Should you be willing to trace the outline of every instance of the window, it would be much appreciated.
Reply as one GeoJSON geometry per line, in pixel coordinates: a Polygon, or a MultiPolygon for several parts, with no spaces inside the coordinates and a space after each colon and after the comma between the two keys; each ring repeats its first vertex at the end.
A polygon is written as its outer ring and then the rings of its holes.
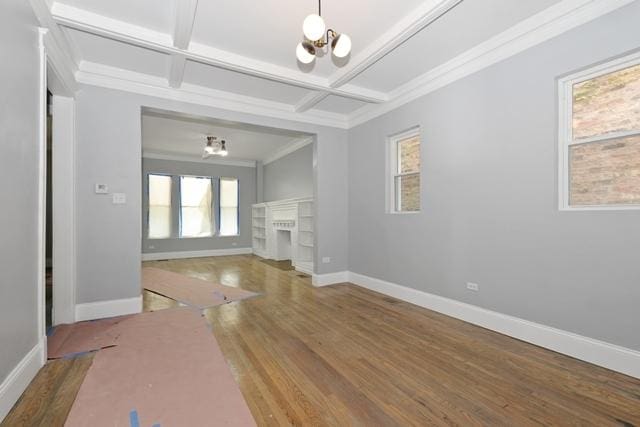
{"type": "Polygon", "coordinates": [[[560,167],[560,209],[619,209],[640,208],[640,54],[634,54],[565,78],[560,81],[560,167]]]}
{"type": "Polygon", "coordinates": [[[219,204],[220,208],[220,235],[224,236],[237,235],[238,233],[238,180],[233,178],[220,178],[220,190],[219,192],[220,198],[219,204]]]}
{"type": "Polygon", "coordinates": [[[212,182],[211,178],[203,177],[180,176],[180,237],[207,237],[213,235],[212,200],[212,182]]]}
{"type": "Polygon", "coordinates": [[[389,155],[388,202],[389,203],[388,210],[393,213],[412,212],[418,212],[421,206],[420,195],[420,169],[421,165],[420,150],[420,138],[419,129],[416,128],[390,138],[389,141],[389,155]]]}
{"type": "Polygon", "coordinates": [[[172,180],[170,176],[148,174],[148,195],[149,199],[148,220],[148,237],[151,239],[159,239],[171,237],[171,224],[172,220],[171,209],[171,186],[172,180]]]}

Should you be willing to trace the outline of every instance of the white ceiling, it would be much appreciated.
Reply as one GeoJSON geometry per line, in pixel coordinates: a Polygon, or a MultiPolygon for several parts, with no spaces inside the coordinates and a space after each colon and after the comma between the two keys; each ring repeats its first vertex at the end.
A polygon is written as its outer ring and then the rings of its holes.
{"type": "Polygon", "coordinates": [[[63,49],[73,53],[74,82],[121,88],[125,80],[131,89],[146,93],[154,87],[160,93],[180,99],[194,93],[211,97],[213,103],[242,96],[242,105],[253,104],[267,114],[315,123],[343,126],[369,114],[372,108],[383,110],[397,104],[398,95],[414,91],[414,83],[432,75],[450,64],[461,64],[488,45],[498,50],[502,42],[517,43],[520,50],[528,47],[520,36],[537,31],[538,42],[628,3],[633,0],[377,0],[323,1],[323,16],[329,27],[352,36],[353,49],[349,58],[339,62],[328,53],[307,67],[296,62],[295,47],[302,37],[301,24],[306,15],[317,11],[317,0],[236,0],[232,1],[186,0],[30,0],[32,4],[42,4],[45,11],[34,9],[42,24],[55,30],[50,32],[63,49]],[[545,28],[547,24],[555,25],[553,32],[545,28]],[[578,18],[568,19],[571,13],[578,18]]]}
{"type": "MultiPolygon", "coordinates": [[[[225,140],[229,154],[223,161],[232,162],[236,160],[264,161],[283,151],[309,140],[311,135],[303,133],[207,118],[177,114],[158,110],[144,109],[142,116],[142,148],[144,157],[157,155],[169,157],[191,158],[195,160],[201,160],[206,140],[206,136],[211,135],[225,140]]],[[[217,157],[211,157],[211,161],[221,160],[217,157]]]]}

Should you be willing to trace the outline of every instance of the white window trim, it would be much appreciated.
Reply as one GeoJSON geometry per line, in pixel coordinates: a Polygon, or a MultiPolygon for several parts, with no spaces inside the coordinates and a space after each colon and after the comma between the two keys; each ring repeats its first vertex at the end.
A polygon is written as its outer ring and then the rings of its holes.
{"type": "Polygon", "coordinates": [[[415,211],[400,211],[396,209],[396,196],[395,181],[396,177],[401,176],[413,175],[418,174],[420,177],[420,188],[422,191],[422,160],[420,164],[420,172],[415,172],[402,174],[397,172],[397,164],[398,160],[397,155],[397,143],[402,140],[408,139],[416,136],[420,138],[420,151],[422,157],[422,143],[420,126],[416,126],[401,132],[391,135],[387,137],[386,150],[386,166],[385,170],[386,180],[386,213],[393,214],[404,215],[419,214],[422,210],[422,197],[420,197],[420,203],[419,210],[415,211]]]}
{"type": "Polygon", "coordinates": [[[558,181],[559,211],[601,211],[624,210],[640,210],[640,204],[591,205],[570,206],[569,201],[569,147],[573,145],[613,139],[627,136],[640,135],[640,131],[620,132],[574,141],[572,135],[572,122],[573,102],[572,89],[575,84],[609,73],[640,64],[640,51],[596,65],[564,77],[558,80],[559,119],[558,130],[558,181]]]}

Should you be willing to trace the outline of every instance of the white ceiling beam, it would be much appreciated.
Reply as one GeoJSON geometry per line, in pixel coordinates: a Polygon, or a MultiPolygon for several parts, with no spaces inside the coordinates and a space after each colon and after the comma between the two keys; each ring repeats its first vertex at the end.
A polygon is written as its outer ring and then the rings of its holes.
{"type": "Polygon", "coordinates": [[[294,107],[296,112],[304,112],[316,105],[328,96],[329,96],[329,92],[317,92],[313,91],[315,92],[311,92],[302,98],[294,107]]]}
{"type": "Polygon", "coordinates": [[[198,0],[174,0],[174,21],[173,44],[176,47],[180,49],[188,49],[191,40],[198,0]]]}
{"type": "Polygon", "coordinates": [[[411,13],[388,29],[377,39],[362,50],[344,67],[336,71],[329,79],[330,87],[339,87],[349,82],[421,30],[435,21],[464,0],[427,0],[411,13]]]}
{"type": "Polygon", "coordinates": [[[186,63],[186,58],[182,55],[176,54],[171,56],[171,63],[169,72],[168,83],[170,87],[175,88],[180,88],[183,82],[184,75],[186,63]]]}
{"type": "Polygon", "coordinates": [[[357,87],[340,88],[330,87],[327,79],[316,75],[310,75],[281,66],[243,56],[197,43],[191,42],[188,49],[181,49],[173,46],[173,37],[168,34],[158,32],[59,3],[54,3],[51,13],[55,22],[61,25],[118,41],[168,54],[182,54],[186,59],[274,81],[317,91],[324,91],[345,97],[371,103],[382,103],[387,101],[387,95],[381,92],[357,87]]]}
{"type": "MultiPolygon", "coordinates": [[[[173,46],[179,49],[188,49],[191,40],[197,7],[198,0],[174,0],[174,19],[173,46]]],[[[186,59],[184,55],[178,54],[171,54],[171,62],[168,79],[169,87],[178,88],[182,85],[186,63],[186,59]]]]}
{"type": "MultiPolygon", "coordinates": [[[[464,0],[427,0],[410,14],[393,26],[372,43],[363,49],[359,54],[352,58],[346,66],[338,70],[329,77],[329,86],[333,88],[341,87],[345,89],[345,85],[407,40],[450,10],[464,0]]],[[[324,99],[327,95],[317,94],[316,96],[303,99],[300,104],[300,111],[305,111],[311,108],[324,99]]]]}

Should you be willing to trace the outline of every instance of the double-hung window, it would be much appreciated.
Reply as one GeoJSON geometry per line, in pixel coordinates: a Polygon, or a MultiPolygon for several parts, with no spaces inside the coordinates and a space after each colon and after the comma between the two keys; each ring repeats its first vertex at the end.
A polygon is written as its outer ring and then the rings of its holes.
{"type": "Polygon", "coordinates": [[[560,208],[566,210],[603,209],[640,209],[640,54],[634,54],[602,64],[559,80],[560,108],[559,135],[559,158],[560,208]]]}
{"type": "Polygon", "coordinates": [[[172,181],[171,176],[152,174],[148,174],[148,237],[151,239],[171,238],[172,211],[171,196],[171,186],[172,181]]]}
{"type": "Polygon", "coordinates": [[[208,237],[213,235],[212,196],[212,179],[209,177],[180,176],[180,237],[208,237]]]}
{"type": "Polygon", "coordinates": [[[220,188],[219,192],[220,198],[219,202],[220,212],[220,236],[230,236],[238,234],[238,180],[234,178],[220,178],[220,188]]]}
{"type": "Polygon", "coordinates": [[[388,187],[388,212],[395,213],[418,212],[421,206],[420,193],[421,169],[420,138],[419,128],[415,128],[394,136],[390,137],[388,141],[388,187]]]}

